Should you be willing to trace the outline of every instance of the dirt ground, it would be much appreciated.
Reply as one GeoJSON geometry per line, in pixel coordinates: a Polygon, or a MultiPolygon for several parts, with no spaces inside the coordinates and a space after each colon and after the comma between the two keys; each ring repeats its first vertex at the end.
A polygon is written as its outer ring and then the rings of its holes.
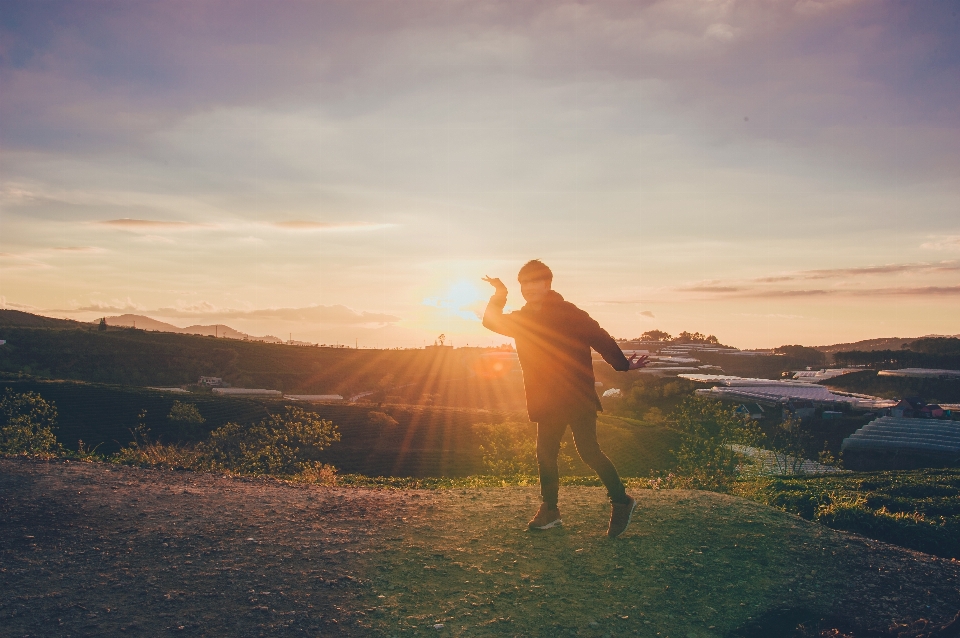
{"type": "Polygon", "coordinates": [[[604,536],[608,507],[599,488],[565,487],[560,494],[565,527],[541,533],[526,533],[524,524],[537,503],[537,489],[519,487],[432,491],[398,491],[292,485],[275,481],[63,461],[0,460],[0,636],[95,636],[154,635],[240,636],[350,635],[363,636],[553,636],[770,637],[795,635],[798,624],[806,627],[806,635],[935,637],[960,609],[960,563],[836,532],[748,501],[709,492],[642,491],[635,521],[620,539],[611,541],[604,536]]]}

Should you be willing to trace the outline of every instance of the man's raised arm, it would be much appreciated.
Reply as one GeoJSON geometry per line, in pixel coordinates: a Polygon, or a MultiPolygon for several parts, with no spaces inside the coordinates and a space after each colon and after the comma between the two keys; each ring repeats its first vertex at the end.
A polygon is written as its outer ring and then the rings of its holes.
{"type": "Polygon", "coordinates": [[[482,322],[484,327],[492,331],[502,335],[511,337],[515,336],[513,321],[503,314],[503,310],[506,304],[507,298],[507,288],[499,278],[484,277],[483,280],[492,285],[495,290],[485,309],[482,322]]]}

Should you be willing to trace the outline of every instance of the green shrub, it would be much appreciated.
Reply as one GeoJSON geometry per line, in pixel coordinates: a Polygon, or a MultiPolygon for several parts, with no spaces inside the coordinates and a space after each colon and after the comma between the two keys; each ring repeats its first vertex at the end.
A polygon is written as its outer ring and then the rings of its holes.
{"type": "Polygon", "coordinates": [[[824,476],[777,478],[740,483],[735,491],[740,495],[767,504],[835,529],[857,533],[872,538],[948,558],[960,558],[960,469],[944,469],[858,474],[839,474],[824,476]]]}
{"type": "Polygon", "coordinates": [[[482,462],[485,472],[495,476],[532,475],[537,474],[536,439],[536,425],[532,423],[510,422],[500,423],[478,423],[473,426],[474,431],[481,443],[482,462]]]}
{"type": "Polygon", "coordinates": [[[381,411],[370,411],[368,414],[369,421],[371,424],[381,428],[390,428],[398,425],[398,421],[388,414],[381,411]]]}
{"type": "Polygon", "coordinates": [[[297,475],[307,470],[316,471],[316,461],[319,453],[341,438],[334,423],[322,419],[315,413],[293,406],[287,406],[283,414],[273,415],[252,426],[228,423],[210,433],[209,438],[198,445],[197,450],[206,461],[215,466],[246,474],[269,474],[283,476],[297,475]]]}
{"type": "Polygon", "coordinates": [[[200,426],[206,421],[205,420],[194,403],[185,403],[178,400],[175,400],[167,416],[168,420],[175,425],[177,436],[182,439],[195,439],[199,437],[201,433],[200,426]]]}
{"type": "Polygon", "coordinates": [[[57,417],[57,410],[55,404],[45,401],[39,394],[32,392],[16,393],[9,387],[0,400],[0,453],[5,454],[49,457],[59,455],[64,452],[54,433],[57,417]]]}
{"type": "MultiPolygon", "coordinates": [[[[480,442],[484,472],[494,476],[506,477],[515,476],[534,476],[538,474],[538,465],[536,451],[536,435],[537,427],[535,423],[507,421],[498,423],[478,423],[473,426],[474,431],[480,442]]],[[[563,441],[558,461],[561,471],[569,471],[573,460],[566,452],[567,443],[563,441]]]]}
{"type": "Polygon", "coordinates": [[[735,479],[738,467],[742,461],[741,457],[730,447],[735,444],[755,444],[758,436],[755,426],[739,417],[732,408],[719,402],[691,396],[682,402],[672,414],[671,422],[673,426],[683,437],[679,448],[672,451],[677,461],[676,475],[690,479],[692,487],[704,489],[724,490],[735,479]]]}

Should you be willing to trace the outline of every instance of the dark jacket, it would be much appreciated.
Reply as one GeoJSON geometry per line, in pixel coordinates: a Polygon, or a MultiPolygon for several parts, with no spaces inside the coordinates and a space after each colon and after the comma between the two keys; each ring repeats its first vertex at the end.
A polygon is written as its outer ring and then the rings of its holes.
{"type": "Polygon", "coordinates": [[[514,338],[523,373],[528,413],[531,420],[538,422],[577,413],[602,410],[596,390],[592,361],[591,348],[595,349],[615,370],[624,371],[629,370],[629,363],[613,338],[583,310],[564,300],[560,294],[551,290],[538,312],[526,305],[520,310],[504,315],[502,311],[507,297],[494,295],[488,304],[482,324],[494,332],[514,338]]]}

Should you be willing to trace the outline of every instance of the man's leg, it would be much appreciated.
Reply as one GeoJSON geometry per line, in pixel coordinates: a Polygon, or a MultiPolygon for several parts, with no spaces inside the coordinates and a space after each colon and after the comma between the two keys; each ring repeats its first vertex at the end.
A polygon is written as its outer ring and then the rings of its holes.
{"type": "Polygon", "coordinates": [[[559,478],[558,459],[562,437],[567,427],[566,420],[559,419],[537,423],[537,454],[542,500],[549,509],[556,509],[558,500],[559,478]]]}
{"type": "Polygon", "coordinates": [[[603,452],[598,444],[596,432],[596,412],[576,416],[570,423],[578,453],[583,461],[596,472],[607,489],[611,502],[620,504],[630,502],[630,498],[626,494],[625,489],[614,465],[603,452]]]}

